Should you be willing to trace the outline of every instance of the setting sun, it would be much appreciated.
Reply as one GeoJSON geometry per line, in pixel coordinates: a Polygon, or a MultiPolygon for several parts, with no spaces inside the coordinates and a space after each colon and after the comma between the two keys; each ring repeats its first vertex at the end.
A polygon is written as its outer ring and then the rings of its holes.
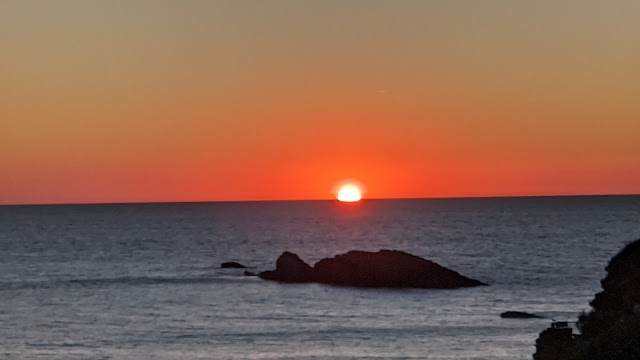
{"type": "Polygon", "coordinates": [[[354,184],[345,184],[340,187],[337,193],[337,200],[344,202],[356,202],[362,199],[362,192],[359,186],[354,184]]]}

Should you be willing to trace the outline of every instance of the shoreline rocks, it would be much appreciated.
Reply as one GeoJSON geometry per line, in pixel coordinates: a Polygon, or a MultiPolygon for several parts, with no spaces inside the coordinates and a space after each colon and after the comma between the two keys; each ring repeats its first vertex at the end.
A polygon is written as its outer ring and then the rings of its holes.
{"type": "Polygon", "coordinates": [[[606,268],[607,275],[601,282],[603,290],[595,295],[594,299],[590,304],[593,308],[592,312],[580,314],[577,324],[580,334],[573,334],[571,328],[553,323],[552,327],[542,332],[536,342],[536,353],[532,356],[536,360],[554,360],[558,359],[575,360],[635,360],[640,359],[640,285],[640,239],[629,244],[613,257],[606,268]]]}
{"type": "Polygon", "coordinates": [[[392,250],[382,250],[377,252],[353,251],[318,261],[313,267],[307,264],[296,255],[290,252],[283,253],[276,262],[276,269],[258,274],[262,279],[288,283],[316,283],[332,285],[371,288],[417,288],[448,289],[488,285],[480,281],[466,277],[454,271],[441,266],[436,263],[405,252],[392,250]]]}

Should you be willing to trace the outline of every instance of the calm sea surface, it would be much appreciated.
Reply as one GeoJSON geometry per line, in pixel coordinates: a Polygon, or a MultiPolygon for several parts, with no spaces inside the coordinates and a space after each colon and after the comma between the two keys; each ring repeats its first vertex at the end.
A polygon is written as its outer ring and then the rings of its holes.
{"type": "Polygon", "coordinates": [[[491,199],[371,200],[349,205],[329,201],[116,205],[38,206],[0,206],[0,359],[346,359],[353,358],[444,359],[530,359],[538,333],[549,325],[550,319],[520,320],[501,319],[498,314],[509,309],[534,312],[559,320],[573,320],[579,311],[588,309],[608,261],[625,243],[640,237],[640,196],[491,199]],[[285,250],[297,253],[309,263],[354,249],[366,250],[397,249],[425,257],[492,286],[453,290],[386,290],[343,288],[312,284],[280,284],[242,276],[242,270],[218,268],[223,261],[239,261],[256,272],[274,267],[276,258],[285,250]]]}

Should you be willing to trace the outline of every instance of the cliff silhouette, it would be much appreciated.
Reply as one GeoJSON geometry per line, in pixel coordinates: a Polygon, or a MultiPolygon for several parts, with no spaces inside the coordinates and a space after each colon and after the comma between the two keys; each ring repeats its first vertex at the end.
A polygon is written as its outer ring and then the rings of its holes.
{"type": "Polygon", "coordinates": [[[588,313],[584,313],[579,316],[577,323],[580,334],[573,334],[571,328],[563,326],[554,326],[542,332],[536,342],[536,352],[533,357],[536,360],[640,360],[640,240],[636,240],[628,245],[611,259],[606,269],[607,273],[606,277],[601,281],[602,291],[596,294],[594,300],[590,302],[593,310],[588,313]]]}

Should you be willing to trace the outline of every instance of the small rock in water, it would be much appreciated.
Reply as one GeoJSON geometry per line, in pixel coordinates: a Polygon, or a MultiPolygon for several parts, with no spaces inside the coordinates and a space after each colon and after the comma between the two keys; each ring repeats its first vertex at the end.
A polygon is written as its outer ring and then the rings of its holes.
{"type": "Polygon", "coordinates": [[[523,319],[539,318],[543,318],[545,317],[529,313],[517,311],[508,311],[500,314],[501,319],[502,318],[523,319]]]}
{"type": "Polygon", "coordinates": [[[247,267],[237,262],[225,262],[221,264],[220,268],[245,268],[247,267]]]}
{"type": "Polygon", "coordinates": [[[258,276],[254,273],[249,271],[244,271],[243,275],[246,276],[258,276]]]}

